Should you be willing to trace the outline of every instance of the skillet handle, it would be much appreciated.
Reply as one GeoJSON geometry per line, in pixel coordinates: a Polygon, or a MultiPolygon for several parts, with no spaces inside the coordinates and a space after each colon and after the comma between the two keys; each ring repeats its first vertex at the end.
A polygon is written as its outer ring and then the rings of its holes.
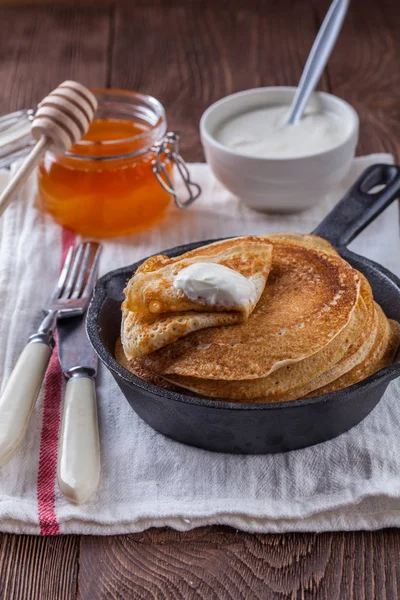
{"type": "Polygon", "coordinates": [[[385,209],[392,202],[400,196],[400,167],[386,164],[378,164],[368,167],[338,203],[312,233],[326,239],[336,247],[345,247],[385,209]],[[371,193],[370,191],[376,186],[384,186],[382,190],[371,193]]]}

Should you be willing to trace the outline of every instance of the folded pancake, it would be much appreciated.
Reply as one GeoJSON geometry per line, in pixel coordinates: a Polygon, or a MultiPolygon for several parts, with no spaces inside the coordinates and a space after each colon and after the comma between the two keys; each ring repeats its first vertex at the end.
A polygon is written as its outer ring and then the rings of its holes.
{"type": "Polygon", "coordinates": [[[242,313],[245,319],[250,314],[258,300],[265,286],[272,260],[272,245],[264,241],[249,237],[201,247],[190,253],[179,257],[169,258],[161,255],[152,257],[142,264],[128,283],[124,291],[126,297],[123,308],[133,312],[145,314],[167,314],[173,312],[196,311],[222,312],[229,311],[236,311],[242,313]],[[209,264],[214,263],[226,267],[242,275],[254,284],[255,296],[249,300],[245,298],[231,303],[208,305],[202,297],[194,299],[189,298],[182,289],[177,288],[174,284],[176,277],[181,271],[195,263],[209,264]]]}
{"type": "Polygon", "coordinates": [[[252,236],[240,239],[227,240],[199,248],[176,258],[161,256],[152,257],[143,263],[128,283],[124,292],[126,298],[122,306],[123,313],[121,333],[122,343],[127,358],[141,357],[165,346],[190,333],[206,328],[236,324],[246,320],[254,309],[264,289],[268,276],[272,260],[272,245],[252,236]],[[229,270],[250,287],[249,295],[237,296],[236,302],[209,303],[202,297],[190,298],[180,289],[175,284],[177,276],[185,269],[197,264],[204,266],[207,273],[207,266],[214,264],[229,270]]]}
{"type": "Polygon", "coordinates": [[[275,240],[273,244],[273,259],[267,285],[255,309],[247,320],[232,327],[220,327],[198,331],[145,357],[145,364],[150,370],[163,376],[176,375],[219,380],[239,380],[265,377],[279,368],[304,359],[318,352],[333,340],[348,324],[358,301],[360,290],[360,278],[358,273],[335,252],[327,253],[317,249],[275,240]]]}
{"type": "Polygon", "coordinates": [[[204,328],[222,326],[228,326],[240,323],[244,317],[240,313],[232,311],[226,312],[190,312],[174,313],[170,315],[150,316],[123,310],[121,329],[121,338],[125,355],[129,358],[139,358],[147,355],[174,342],[180,338],[204,328]]]}

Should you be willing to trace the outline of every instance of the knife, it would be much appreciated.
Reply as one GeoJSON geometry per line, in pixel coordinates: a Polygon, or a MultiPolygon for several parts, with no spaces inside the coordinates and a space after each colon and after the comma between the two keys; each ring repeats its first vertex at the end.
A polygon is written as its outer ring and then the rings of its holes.
{"type": "Polygon", "coordinates": [[[95,379],[97,371],[97,358],[88,340],[86,333],[84,315],[60,321],[57,326],[58,336],[58,350],[60,363],[67,382],[65,392],[63,414],[59,446],[57,475],[60,491],[72,502],[78,504],[86,502],[98,486],[100,475],[100,451],[95,384],[95,379]]]}

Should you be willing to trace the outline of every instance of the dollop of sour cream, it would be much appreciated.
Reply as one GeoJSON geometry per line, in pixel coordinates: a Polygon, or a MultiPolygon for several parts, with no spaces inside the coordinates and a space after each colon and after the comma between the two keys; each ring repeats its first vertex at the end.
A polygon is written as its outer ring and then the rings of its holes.
{"type": "Polygon", "coordinates": [[[175,276],[173,284],[175,289],[180,290],[192,301],[198,301],[207,306],[220,306],[230,308],[243,306],[254,300],[256,295],[256,289],[254,283],[236,271],[225,266],[215,263],[211,263],[197,262],[184,268],[175,276]]]}
{"type": "Polygon", "coordinates": [[[240,114],[226,121],[216,130],[215,135],[216,140],[226,147],[246,155],[271,159],[292,158],[310,155],[328,150],[338,145],[345,140],[350,131],[351,123],[332,112],[323,112],[316,108],[308,107],[299,122],[295,125],[286,124],[289,106],[268,106],[240,114]]]}

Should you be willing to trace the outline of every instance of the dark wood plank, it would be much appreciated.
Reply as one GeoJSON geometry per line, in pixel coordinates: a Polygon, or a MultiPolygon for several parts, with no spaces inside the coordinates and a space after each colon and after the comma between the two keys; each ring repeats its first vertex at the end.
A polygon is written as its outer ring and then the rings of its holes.
{"type": "Polygon", "coordinates": [[[70,600],[76,597],[77,590],[79,563],[79,536],[44,538],[29,536],[1,535],[0,540],[0,599],[5,600],[17,600],[21,599],[38,600],[70,600]]]}
{"type": "Polygon", "coordinates": [[[107,58],[110,35],[109,27],[110,9],[106,7],[87,7],[83,8],[42,6],[20,8],[4,7],[0,8],[0,115],[12,110],[35,106],[45,95],[65,79],[76,79],[92,88],[106,86],[107,58]]]}
{"type": "MultiPolygon", "coordinates": [[[[187,161],[203,160],[198,131],[198,125],[201,114],[211,103],[227,94],[244,89],[266,85],[296,85],[316,32],[315,14],[309,2],[294,3],[290,0],[271,3],[254,0],[204,2],[152,2],[150,6],[140,3],[118,5],[116,16],[111,85],[148,93],[158,98],[165,106],[170,128],[182,133],[182,152],[187,161]]],[[[320,86],[327,87],[324,78],[320,86]]]]}
{"type": "MultiPolygon", "coordinates": [[[[328,74],[331,91],[349,102],[358,112],[360,119],[360,142],[358,150],[360,154],[379,152],[390,152],[400,159],[400,45],[400,3],[390,1],[364,0],[351,2],[341,35],[328,64],[328,74]]],[[[322,19],[329,4],[329,0],[314,0],[318,18],[322,19]]]]}
{"type": "Polygon", "coordinates": [[[398,597],[400,581],[400,563],[396,558],[400,551],[400,532],[391,530],[374,533],[361,533],[266,535],[251,535],[225,528],[200,528],[184,534],[168,530],[151,530],[142,534],[104,538],[81,537],[81,563],[79,575],[79,599],[86,600],[97,598],[117,598],[189,600],[193,599],[219,600],[243,598],[277,600],[302,598],[324,600],[392,600],[398,597]]]}

